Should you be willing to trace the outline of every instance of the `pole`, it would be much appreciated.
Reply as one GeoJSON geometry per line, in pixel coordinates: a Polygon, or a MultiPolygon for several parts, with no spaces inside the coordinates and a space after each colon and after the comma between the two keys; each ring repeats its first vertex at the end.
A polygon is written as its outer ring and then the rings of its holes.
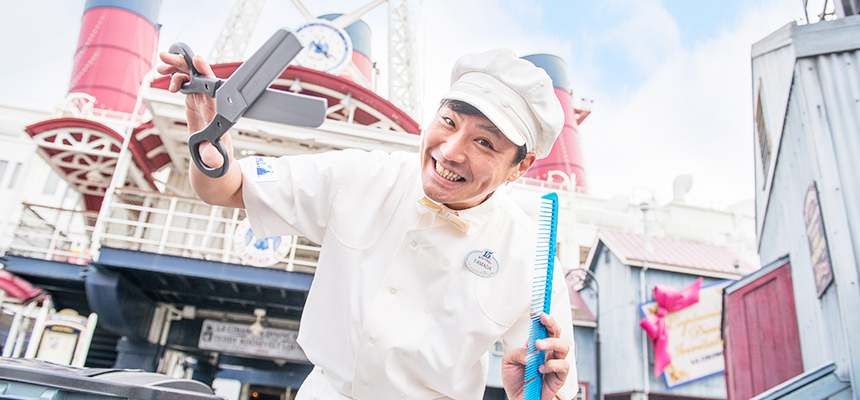
{"type": "Polygon", "coordinates": [[[593,272],[586,268],[576,268],[587,274],[584,284],[588,280],[587,278],[590,277],[595,286],[593,290],[594,290],[596,301],[595,309],[597,324],[595,331],[595,338],[596,368],[595,380],[596,380],[596,400],[602,400],[601,391],[601,360],[600,321],[600,306],[599,287],[599,283],[593,272]]]}
{"type": "MultiPolygon", "coordinates": [[[[641,337],[642,355],[643,375],[643,399],[646,400],[649,398],[650,384],[648,354],[648,340],[647,336],[643,330],[639,330],[641,337]]],[[[647,252],[651,252],[651,245],[648,230],[648,226],[647,213],[650,208],[649,202],[643,202],[639,205],[643,213],[643,223],[644,241],[643,246],[647,252]]],[[[643,265],[640,271],[640,304],[645,303],[647,299],[646,292],[645,274],[648,269],[648,264],[647,260],[643,260],[643,265]]]]}

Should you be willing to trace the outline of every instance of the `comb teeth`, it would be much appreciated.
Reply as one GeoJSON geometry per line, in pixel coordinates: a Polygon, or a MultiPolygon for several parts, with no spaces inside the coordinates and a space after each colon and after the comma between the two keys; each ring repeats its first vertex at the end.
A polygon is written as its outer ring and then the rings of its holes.
{"type": "Polygon", "coordinates": [[[540,313],[549,313],[551,294],[552,278],[556,249],[558,210],[558,197],[556,193],[550,193],[541,197],[541,203],[538,221],[538,233],[534,274],[531,301],[529,331],[527,345],[527,354],[524,382],[524,393],[523,400],[539,400],[541,395],[542,381],[542,375],[538,369],[545,359],[545,353],[534,346],[536,341],[547,337],[546,327],[539,320],[540,313]]]}

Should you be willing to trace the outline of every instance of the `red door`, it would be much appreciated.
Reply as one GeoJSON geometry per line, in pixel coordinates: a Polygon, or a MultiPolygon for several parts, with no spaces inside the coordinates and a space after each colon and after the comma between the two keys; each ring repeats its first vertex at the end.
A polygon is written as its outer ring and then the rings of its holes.
{"type": "Polygon", "coordinates": [[[803,372],[802,358],[798,331],[790,263],[786,263],[727,294],[725,299],[724,320],[724,349],[726,364],[726,379],[728,399],[748,399],[769,389],[803,372]]]}

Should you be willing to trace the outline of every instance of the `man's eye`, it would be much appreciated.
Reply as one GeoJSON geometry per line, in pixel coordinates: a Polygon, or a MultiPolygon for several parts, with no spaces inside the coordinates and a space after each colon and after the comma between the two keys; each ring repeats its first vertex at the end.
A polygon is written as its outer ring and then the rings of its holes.
{"type": "Polygon", "coordinates": [[[491,149],[494,149],[493,145],[489,140],[485,139],[479,139],[477,140],[480,145],[487,147],[491,149]]]}
{"type": "Polygon", "coordinates": [[[447,117],[443,117],[443,119],[449,126],[454,127],[455,125],[453,120],[447,117]]]}

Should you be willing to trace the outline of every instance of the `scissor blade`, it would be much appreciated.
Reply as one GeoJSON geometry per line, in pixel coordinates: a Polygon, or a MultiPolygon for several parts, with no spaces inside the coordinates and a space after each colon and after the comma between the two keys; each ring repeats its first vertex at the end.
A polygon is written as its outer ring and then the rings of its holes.
{"type": "Polygon", "coordinates": [[[216,111],[234,124],[281,73],[295,56],[301,51],[302,45],[292,32],[282,29],[276,32],[271,38],[246,61],[223,83],[216,94],[216,111]]]}
{"type": "Polygon", "coordinates": [[[271,89],[268,89],[261,94],[250,108],[244,112],[243,117],[290,125],[316,128],[324,122],[326,115],[327,103],[324,98],[298,94],[271,89]]]}

